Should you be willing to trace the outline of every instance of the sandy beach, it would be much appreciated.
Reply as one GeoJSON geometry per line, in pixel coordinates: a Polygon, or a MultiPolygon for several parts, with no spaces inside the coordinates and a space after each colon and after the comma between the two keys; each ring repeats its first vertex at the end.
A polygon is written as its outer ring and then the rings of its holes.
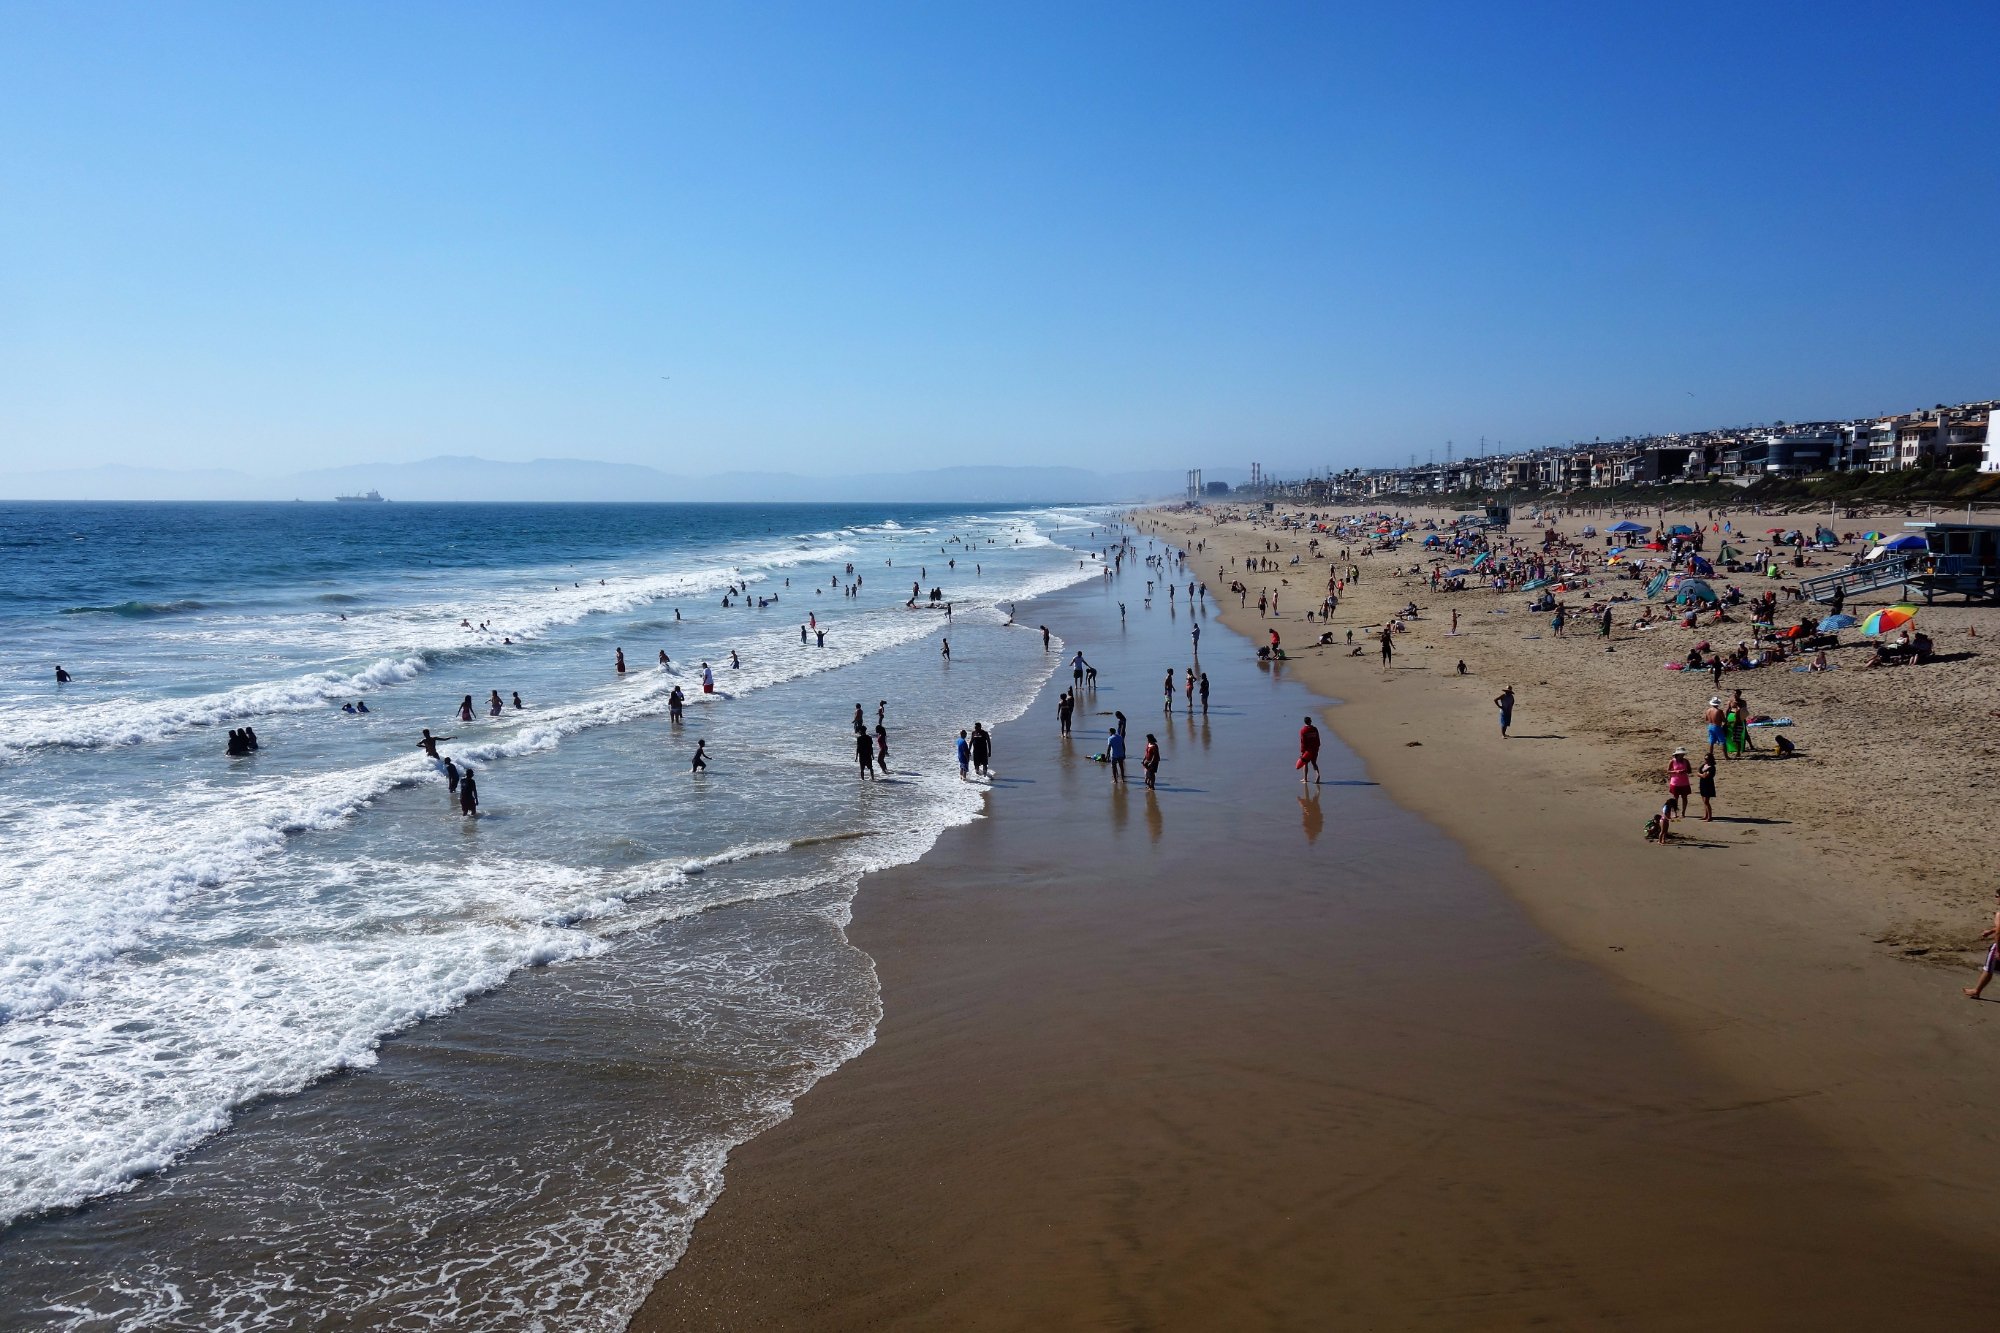
{"type": "MultiPolygon", "coordinates": [[[[1995,1010],[1960,998],[1984,949],[1975,936],[1990,919],[1995,830],[1977,814],[1999,766],[1986,722],[2000,706],[2000,675],[1984,646],[2000,626],[1991,609],[1940,603],[1919,613],[1942,658],[1927,666],[1868,671],[1854,631],[1828,674],[1795,672],[1792,663],[1725,675],[1721,693],[1743,687],[1754,711],[1790,716],[1801,757],[1776,763],[1768,733],[1758,754],[1722,765],[1714,823],[1686,822],[1665,848],[1643,841],[1643,824],[1665,795],[1665,764],[1676,745],[1701,755],[1710,675],[1663,669],[1698,641],[1750,638],[1749,625],[1633,630],[1638,604],[1619,606],[1608,643],[1586,622],[1558,640],[1524,594],[1430,593],[1422,579],[1393,572],[1427,564],[1418,549],[1354,558],[1362,572],[1329,622],[1308,629],[1303,614],[1324,589],[1326,561],[1287,565],[1306,539],[1245,522],[1198,524],[1206,550],[1190,567],[1247,582],[1247,607],[1225,602],[1225,618],[1258,637],[1277,626],[1294,653],[1283,669],[1340,702],[1325,717],[1397,799],[1443,829],[1570,951],[1604,969],[1636,1003],[1665,1019],[1721,1068],[1769,1096],[1787,1098],[1876,1175],[1911,1217],[1996,1245],[2000,1234],[1977,1204],[1993,1183],[1987,1108],[2000,1092],[1988,1051],[1995,1010]],[[1421,609],[1385,671],[1374,649],[1349,657],[1346,631],[1360,640],[1413,599],[1421,609]],[[1519,698],[1512,740],[1500,738],[1493,698],[1510,684],[1519,698]],[[1243,575],[1242,562],[1269,544],[1282,572],[1243,575]],[[1280,593],[1283,614],[1260,618],[1255,598],[1265,588],[1280,593]],[[1341,647],[1298,647],[1331,628],[1341,647]]],[[[1783,525],[1902,532],[1901,518],[1732,515],[1737,530],[1783,525]]],[[[1568,533],[1616,520],[1601,512],[1561,519],[1568,533]]],[[[1704,514],[1645,513],[1647,525],[1706,522],[1704,514]]],[[[1855,613],[1895,601],[1893,589],[1856,598],[1855,613]]],[[[1573,608],[1622,587],[1614,583],[1569,594],[1573,608]]],[[[1845,565],[1846,551],[1821,555],[1806,575],[1845,565]]],[[[1774,585],[1761,577],[1732,576],[1751,597],[1774,585]]],[[[1540,531],[1519,520],[1510,535],[1539,545],[1540,531]]],[[[1157,518],[1189,540],[1185,518],[1157,518]]]]}
{"type": "MultiPolygon", "coordinates": [[[[885,1010],[875,1045],[799,1101],[793,1117],[732,1154],[724,1192],[634,1328],[1208,1328],[1817,1327],[1929,1322],[1961,1307],[1991,1242],[1982,1223],[1965,1243],[1943,1224],[1948,1203],[1972,1212],[1991,1172],[1977,1160],[1977,1099],[1992,1089],[1965,1060],[1984,1008],[1958,1001],[1949,976],[1893,958],[1843,920],[1785,921],[1811,881],[1760,887],[1782,855],[1746,837],[1729,884],[1689,883],[1661,863],[1708,852],[1640,844],[1635,819],[1552,742],[1526,756],[1488,754],[1444,690],[1484,686],[1406,671],[1365,700],[1347,659],[1258,666],[1245,639],[1208,620],[1201,662],[1216,690],[1210,717],[1161,719],[1160,674],[1189,662],[1187,611],[1142,606],[1142,571],[1045,599],[1032,611],[1104,673],[1067,745],[1056,737],[1053,680],[1029,715],[1000,730],[988,818],[948,834],[929,857],[864,882],[849,937],[876,959],[885,1010]],[[1129,714],[1135,749],[1156,728],[1166,753],[1160,792],[1113,789],[1094,754],[1111,709],[1129,714]],[[1325,707],[1311,685],[1347,701],[1325,711],[1355,752],[1328,740],[1326,785],[1303,794],[1290,766],[1301,715],[1325,707]],[[1927,1000],[1928,1027],[1899,1067],[1894,1051],[1927,1000]],[[1836,1033],[1810,1006],[1848,990],[1836,1033]]],[[[1251,533],[1203,528],[1214,551],[1251,533]]]]}

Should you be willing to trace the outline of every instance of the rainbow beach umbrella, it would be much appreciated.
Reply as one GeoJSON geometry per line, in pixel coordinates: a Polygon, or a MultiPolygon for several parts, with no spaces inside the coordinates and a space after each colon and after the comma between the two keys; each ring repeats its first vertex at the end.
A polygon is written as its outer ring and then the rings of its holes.
{"type": "Polygon", "coordinates": [[[1917,615],[1919,607],[1905,603],[1882,608],[1868,615],[1861,625],[1862,634],[1876,636],[1893,631],[1909,623],[1917,615]]]}

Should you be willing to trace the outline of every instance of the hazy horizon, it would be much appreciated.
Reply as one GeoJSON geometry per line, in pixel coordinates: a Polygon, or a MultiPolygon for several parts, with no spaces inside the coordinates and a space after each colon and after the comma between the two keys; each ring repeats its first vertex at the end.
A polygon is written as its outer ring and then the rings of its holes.
{"type": "Polygon", "coordinates": [[[1300,5],[955,8],[782,5],[750,11],[601,4],[563,10],[37,6],[0,6],[0,191],[0,475],[117,465],[286,475],[311,468],[401,466],[443,455],[644,465],[672,475],[906,473],[964,462],[1219,476],[1258,460],[1274,475],[1739,423],[1865,415],[1991,395],[2000,333],[1968,298],[2000,277],[1988,226],[2000,183],[1978,165],[2000,126],[1982,53],[2000,18],[1972,5],[1912,5],[1891,15],[1696,5],[1665,15],[1573,4],[1533,12],[1300,5]],[[1924,69],[1921,97],[1855,96],[1846,71],[1924,69]]]}

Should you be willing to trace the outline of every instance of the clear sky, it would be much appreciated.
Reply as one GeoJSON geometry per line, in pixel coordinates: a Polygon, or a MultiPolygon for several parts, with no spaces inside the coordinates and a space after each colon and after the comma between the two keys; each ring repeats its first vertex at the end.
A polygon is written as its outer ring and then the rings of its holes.
{"type": "Polygon", "coordinates": [[[2000,391],[2000,5],[1496,4],[495,4],[57,4],[0,2],[0,470],[116,462],[265,471],[453,453],[645,462],[671,471],[892,469],[969,462],[1301,469],[1405,461],[1409,455],[1690,427],[1895,410],[2000,391]]]}

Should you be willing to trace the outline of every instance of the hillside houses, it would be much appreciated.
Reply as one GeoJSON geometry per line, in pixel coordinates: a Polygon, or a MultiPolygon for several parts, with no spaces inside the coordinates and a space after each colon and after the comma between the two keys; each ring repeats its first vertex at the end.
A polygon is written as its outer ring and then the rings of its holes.
{"type": "Polygon", "coordinates": [[[1723,479],[1746,485],[1765,477],[1797,478],[1843,472],[1888,472],[1973,466],[2000,473],[2000,439],[1990,439],[1988,425],[1998,399],[1877,418],[1791,423],[1555,447],[1404,468],[1354,469],[1298,481],[1269,483],[1268,493],[1314,502],[1382,496],[1537,490],[1556,491],[1723,479]]]}

